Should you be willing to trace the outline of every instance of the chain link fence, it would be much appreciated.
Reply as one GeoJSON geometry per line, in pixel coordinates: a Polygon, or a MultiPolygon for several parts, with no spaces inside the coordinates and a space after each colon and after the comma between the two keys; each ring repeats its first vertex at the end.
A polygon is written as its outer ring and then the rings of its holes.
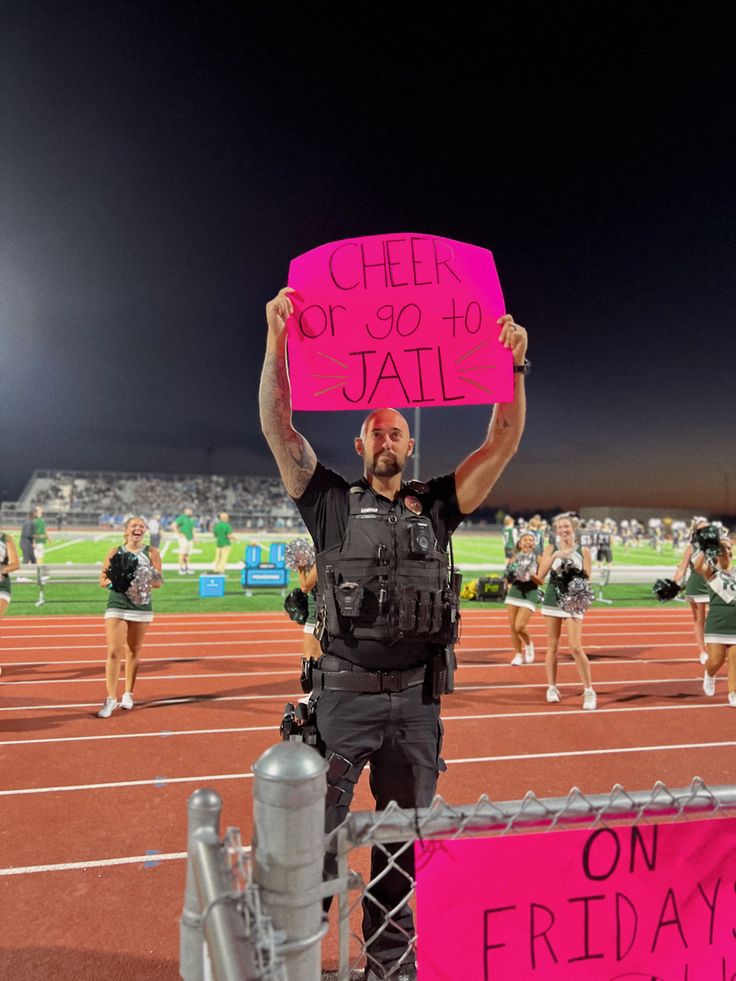
{"type": "Polygon", "coordinates": [[[198,791],[190,800],[187,890],[182,918],[181,974],[185,981],[256,981],[357,981],[371,951],[360,934],[360,912],[364,902],[380,910],[384,928],[401,937],[404,951],[386,977],[403,981],[402,966],[413,964],[418,939],[406,910],[414,905],[416,887],[411,856],[415,842],[431,839],[492,837],[685,821],[736,817],[736,785],[709,787],[697,777],[686,788],[672,789],[658,781],[650,791],[630,793],[617,784],[608,794],[586,795],[574,787],[565,798],[539,798],[530,792],[520,801],[496,803],[483,795],[475,804],[455,806],[437,797],[429,808],[406,810],[392,804],[383,812],[355,812],[331,835],[323,835],[324,761],[302,743],[282,743],[268,750],[255,766],[253,851],[243,847],[234,829],[220,841],[213,816],[221,804],[214,791],[198,791]],[[401,876],[406,883],[405,898],[389,909],[379,898],[381,879],[390,874],[401,876]],[[321,951],[328,924],[322,912],[325,896],[336,896],[333,930],[328,939],[330,969],[323,972],[321,951]],[[337,879],[322,883],[323,855],[328,849],[337,856],[337,879]],[[370,878],[369,850],[376,849],[387,859],[378,878],[370,878]],[[201,795],[209,795],[204,810],[201,795]]]}

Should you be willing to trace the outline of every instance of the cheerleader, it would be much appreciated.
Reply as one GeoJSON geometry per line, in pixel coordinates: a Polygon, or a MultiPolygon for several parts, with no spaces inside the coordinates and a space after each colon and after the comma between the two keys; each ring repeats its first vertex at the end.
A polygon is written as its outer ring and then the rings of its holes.
{"type": "Polygon", "coordinates": [[[517,666],[534,661],[535,653],[534,646],[527,629],[530,618],[535,609],[534,597],[537,591],[538,583],[535,574],[537,562],[535,552],[536,537],[533,531],[525,531],[520,536],[517,542],[511,559],[507,565],[505,575],[510,584],[505,601],[507,608],[514,655],[510,664],[517,666]]]}
{"type": "Polygon", "coordinates": [[[736,577],[731,570],[732,554],[732,541],[725,537],[720,544],[720,550],[715,569],[703,552],[699,553],[694,560],[695,571],[706,580],[710,593],[710,603],[705,625],[704,639],[707,645],[707,657],[703,685],[704,693],[708,696],[715,695],[716,675],[724,663],[728,659],[728,704],[736,708],[736,577]]]}
{"type": "MultiPolygon", "coordinates": [[[[559,642],[563,620],[567,622],[567,633],[570,650],[583,685],[583,709],[594,710],[597,704],[596,694],[592,686],[590,664],[582,646],[582,612],[569,613],[563,609],[554,585],[550,581],[544,594],[541,611],[547,622],[548,645],[545,660],[548,685],[546,699],[548,703],[560,703],[561,696],[556,684],[559,642]]],[[[575,536],[577,521],[571,515],[562,514],[553,521],[555,544],[547,546],[540,561],[537,577],[541,584],[551,570],[554,574],[563,567],[571,565],[585,574],[589,579],[591,570],[591,556],[589,548],[576,545],[575,536]]]]}
{"type": "Polygon", "coordinates": [[[11,594],[10,573],[18,570],[20,564],[13,538],[8,533],[0,532],[0,617],[4,616],[11,600],[11,594]]]}
{"type": "Polygon", "coordinates": [[[705,664],[708,659],[704,634],[705,623],[711,594],[705,579],[695,570],[693,536],[696,531],[710,524],[706,517],[695,516],[692,521],[688,534],[688,542],[683,553],[681,561],[674,574],[674,581],[681,584],[688,570],[690,571],[685,587],[685,595],[691,610],[695,640],[699,650],[699,659],[701,664],[705,664]]]}
{"type": "Polygon", "coordinates": [[[143,517],[130,517],[124,527],[124,544],[110,550],[105,558],[100,576],[100,585],[110,590],[105,617],[107,646],[106,675],[107,698],[97,715],[107,719],[118,706],[130,710],[134,707],[133,691],[138,670],[140,652],[145,634],[153,618],[150,596],[140,595],[140,589],[134,590],[135,576],[127,582],[128,590],[122,591],[126,584],[118,579],[112,567],[134,556],[135,568],[145,572],[150,581],[150,588],[160,588],[162,567],[159,549],[144,544],[146,525],[143,517]],[[125,691],[119,704],[116,697],[121,664],[125,660],[125,691]]]}

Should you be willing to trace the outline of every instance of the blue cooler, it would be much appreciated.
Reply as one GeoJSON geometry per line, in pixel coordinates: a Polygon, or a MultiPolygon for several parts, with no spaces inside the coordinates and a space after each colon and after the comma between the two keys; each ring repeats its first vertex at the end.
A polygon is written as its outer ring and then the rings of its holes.
{"type": "Polygon", "coordinates": [[[225,575],[201,574],[199,578],[199,597],[223,597],[225,593],[225,575]]]}

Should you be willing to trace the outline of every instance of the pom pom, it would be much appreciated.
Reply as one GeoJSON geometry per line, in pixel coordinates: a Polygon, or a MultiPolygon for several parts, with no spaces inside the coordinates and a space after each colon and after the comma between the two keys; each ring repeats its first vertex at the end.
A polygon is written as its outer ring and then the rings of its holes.
{"type": "Polygon", "coordinates": [[[693,545],[705,555],[711,568],[715,568],[721,553],[721,529],[719,525],[715,524],[710,524],[695,531],[692,537],[693,545]]]}
{"type": "Polygon", "coordinates": [[[535,572],[537,564],[537,559],[535,554],[531,553],[522,553],[514,563],[516,567],[514,577],[518,582],[529,582],[533,573],[535,572]]]}
{"type": "Polygon", "coordinates": [[[152,589],[154,583],[160,580],[161,576],[150,564],[138,563],[136,571],[128,589],[126,591],[126,595],[131,602],[138,606],[147,605],[151,600],[152,589]]]}
{"type": "Polygon", "coordinates": [[[674,599],[682,590],[682,586],[678,585],[673,579],[661,578],[656,580],[653,586],[653,591],[659,601],[664,602],[674,599]]]}
{"type": "Polygon", "coordinates": [[[126,593],[132,582],[138,567],[138,557],[134,553],[123,551],[114,553],[111,559],[106,573],[107,577],[110,581],[112,589],[117,592],[126,593]]]}
{"type": "Polygon", "coordinates": [[[314,564],[316,556],[313,542],[309,539],[302,537],[293,540],[286,545],[285,552],[285,564],[290,570],[297,571],[299,568],[310,569],[314,564]]]}
{"type": "Polygon", "coordinates": [[[572,614],[584,614],[594,599],[594,594],[587,580],[587,575],[570,560],[564,560],[556,571],[552,573],[550,580],[557,594],[560,607],[566,612],[572,614]]]}
{"type": "Polygon", "coordinates": [[[297,588],[287,595],[284,601],[284,608],[290,619],[295,622],[302,625],[305,624],[308,616],[308,604],[307,597],[301,590],[297,588]]]}
{"type": "Polygon", "coordinates": [[[578,576],[571,580],[566,591],[560,598],[560,606],[566,612],[573,615],[580,615],[585,613],[594,599],[594,594],[586,578],[578,576]]]}

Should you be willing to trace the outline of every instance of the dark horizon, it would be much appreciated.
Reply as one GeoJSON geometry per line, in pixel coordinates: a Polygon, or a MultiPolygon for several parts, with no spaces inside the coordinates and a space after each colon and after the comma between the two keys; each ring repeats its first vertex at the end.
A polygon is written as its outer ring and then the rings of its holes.
{"type": "MultiPolygon", "coordinates": [[[[548,9],[463,21],[380,24],[370,11],[353,11],[351,22],[301,11],[289,16],[287,38],[278,11],[257,11],[219,0],[209,5],[82,2],[10,6],[1,16],[0,114],[6,148],[0,162],[0,378],[1,497],[16,497],[34,469],[87,469],[276,474],[258,425],[256,390],[265,337],[264,305],[285,282],[290,258],[330,240],[419,229],[492,249],[508,309],[530,332],[529,416],[521,450],[491,495],[520,509],[621,504],[728,513],[736,506],[728,450],[736,425],[732,388],[733,230],[729,8],[718,3],[669,11],[599,11],[600,25],[548,9]]],[[[422,416],[422,474],[448,472],[482,440],[488,408],[426,409],[422,416]]],[[[362,414],[298,414],[296,421],[326,465],[353,475],[352,437],[362,414]]]]}

